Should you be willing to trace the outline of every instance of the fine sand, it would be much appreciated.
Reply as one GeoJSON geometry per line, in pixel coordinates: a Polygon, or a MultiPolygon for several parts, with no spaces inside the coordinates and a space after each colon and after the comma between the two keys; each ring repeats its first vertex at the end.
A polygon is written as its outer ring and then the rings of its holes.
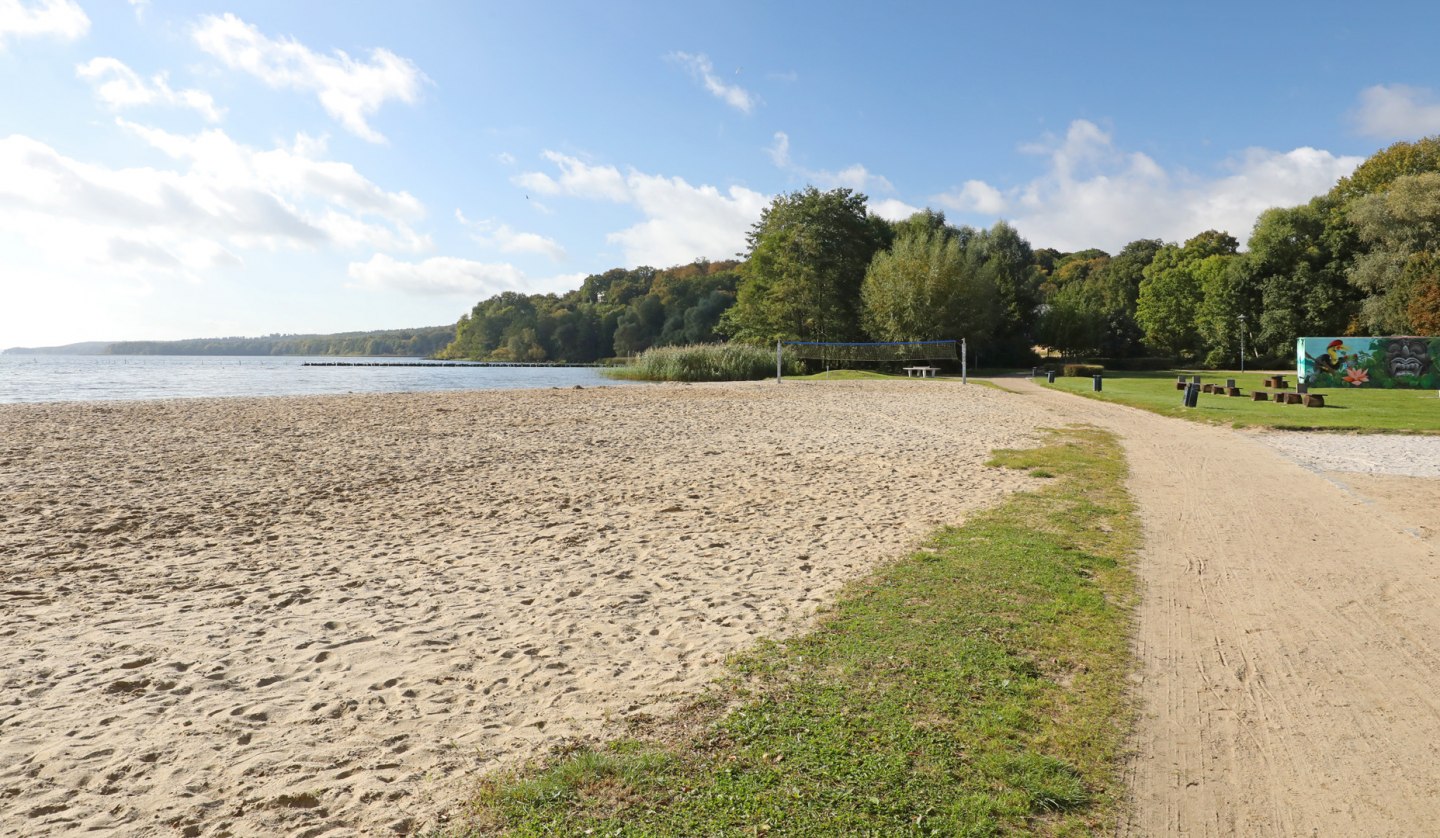
{"type": "Polygon", "coordinates": [[[1124,443],[1145,538],[1136,568],[1142,587],[1136,634],[1136,692],[1141,711],[1128,776],[1133,802],[1121,834],[1137,836],[1412,836],[1437,834],[1435,815],[1440,798],[1440,560],[1434,537],[1440,468],[1440,438],[1238,432],[1068,395],[1020,381],[1009,383],[1029,403],[1118,432],[1124,443]]]}
{"type": "Polygon", "coordinates": [[[474,773],[535,756],[568,737],[601,734],[630,715],[662,712],[715,676],[724,657],[762,637],[792,634],[846,582],[897,556],[938,523],[954,523],[1025,484],[1023,475],[983,466],[992,448],[1032,445],[1036,424],[1055,420],[1038,403],[978,386],[919,381],[774,383],[517,392],[10,406],[0,412],[0,835],[372,835],[412,831],[456,803],[474,773]]]}

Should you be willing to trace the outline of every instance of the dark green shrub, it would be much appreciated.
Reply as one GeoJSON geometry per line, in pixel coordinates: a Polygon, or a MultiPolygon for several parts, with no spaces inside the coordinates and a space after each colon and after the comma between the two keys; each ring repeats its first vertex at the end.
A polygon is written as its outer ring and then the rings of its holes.
{"type": "Polygon", "coordinates": [[[1083,363],[1097,365],[1109,370],[1138,371],[1148,371],[1174,369],[1176,365],[1175,359],[1167,357],[1134,357],[1130,358],[1085,358],[1083,363]]]}

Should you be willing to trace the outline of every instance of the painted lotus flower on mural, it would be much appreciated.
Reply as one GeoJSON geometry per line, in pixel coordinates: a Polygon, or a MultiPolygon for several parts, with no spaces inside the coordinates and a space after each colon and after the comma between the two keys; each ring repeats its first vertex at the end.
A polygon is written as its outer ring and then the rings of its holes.
{"type": "Polygon", "coordinates": [[[1345,382],[1354,386],[1361,386],[1369,381],[1369,376],[1366,370],[1357,368],[1351,368],[1345,371],[1344,378],[1345,382]]]}

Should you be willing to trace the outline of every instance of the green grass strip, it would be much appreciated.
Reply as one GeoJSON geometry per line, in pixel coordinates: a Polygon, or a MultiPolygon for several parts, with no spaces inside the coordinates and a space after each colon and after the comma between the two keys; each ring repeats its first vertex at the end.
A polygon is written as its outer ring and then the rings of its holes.
{"type": "MultiPolygon", "coordinates": [[[[1183,392],[1175,389],[1177,371],[1147,372],[1117,372],[1104,373],[1101,392],[1094,392],[1091,377],[1058,377],[1053,387],[1087,397],[1125,404],[1168,416],[1241,427],[1266,427],[1284,430],[1318,430],[1342,432],[1440,434],[1440,399],[1435,391],[1410,389],[1330,388],[1311,391],[1325,395],[1326,406],[1320,409],[1250,399],[1251,392],[1265,389],[1261,382],[1268,374],[1231,371],[1185,371],[1185,375],[1200,374],[1205,383],[1222,383],[1233,377],[1245,395],[1238,397],[1201,393],[1196,408],[1185,408],[1182,403],[1183,392]]],[[[1286,376],[1293,386],[1294,374],[1286,376]]]]}
{"type": "Polygon", "coordinates": [[[691,835],[1087,835],[1114,831],[1121,793],[1119,766],[1131,715],[1125,688],[1133,582],[1129,561],[1138,539],[1131,501],[1124,490],[1125,460],[1113,437],[1097,429],[1055,430],[1039,449],[997,452],[992,465],[1028,470],[1041,484],[958,527],[941,529],[922,549],[848,588],[809,634],[783,643],[767,643],[731,662],[731,674],[682,715],[641,736],[555,755],[546,765],[485,779],[471,804],[457,814],[446,834],[678,836],[691,835]]]}

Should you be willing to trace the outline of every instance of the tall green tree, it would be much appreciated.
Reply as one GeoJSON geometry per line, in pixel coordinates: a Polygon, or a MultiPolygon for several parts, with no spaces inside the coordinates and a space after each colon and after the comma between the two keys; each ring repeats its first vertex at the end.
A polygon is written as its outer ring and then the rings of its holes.
{"type": "Polygon", "coordinates": [[[1036,251],[1037,268],[1042,276],[1040,290],[1043,298],[1035,328],[1035,336],[1039,344],[1069,356],[1093,355],[1102,353],[1107,321],[1103,289],[1099,287],[1098,280],[1109,265],[1110,257],[1104,251],[1093,249],[1072,253],[1065,253],[1052,249],[1036,251]]]}
{"type": "Polygon", "coordinates": [[[1247,318],[1247,343],[1251,356],[1282,356],[1291,353],[1295,338],[1302,335],[1345,334],[1357,310],[1359,297],[1345,275],[1355,247],[1353,231],[1334,201],[1322,196],[1298,207],[1269,209],[1260,215],[1251,234],[1245,259],[1246,281],[1238,291],[1237,307],[1247,318]]]}
{"type": "Polygon", "coordinates": [[[1079,356],[1101,354],[1103,350],[1106,320],[1099,296],[1095,293],[1088,280],[1080,280],[1060,286],[1050,294],[1042,308],[1036,327],[1036,337],[1041,345],[1060,351],[1063,356],[1079,356]]]}
{"type": "Polygon", "coordinates": [[[1196,313],[1196,325],[1207,365],[1218,367],[1236,364],[1240,356],[1241,330],[1249,326],[1241,317],[1248,310],[1247,301],[1254,283],[1249,261],[1241,255],[1215,254],[1204,258],[1194,265],[1193,271],[1200,288],[1201,300],[1196,313]]]}
{"type": "Polygon", "coordinates": [[[873,255],[890,244],[891,225],[868,213],[865,195],[843,188],[823,192],[812,186],[776,197],[747,235],[748,249],[735,304],[724,319],[720,330],[740,340],[767,342],[782,339],[849,341],[860,339],[860,288],[873,255]]]}
{"type": "Polygon", "coordinates": [[[988,339],[997,316],[994,289],[985,273],[970,259],[960,235],[953,235],[946,228],[906,227],[901,225],[902,232],[890,249],[875,254],[861,288],[863,307],[862,322],[869,337],[882,341],[952,339],[965,338],[974,341],[988,339]]]}
{"type": "Polygon", "coordinates": [[[1002,221],[977,235],[968,245],[980,261],[987,280],[995,289],[999,315],[990,356],[996,360],[1020,362],[1029,357],[1034,340],[1034,326],[1039,314],[1041,276],[1030,244],[1008,223],[1002,221]]]}
{"type": "Polygon", "coordinates": [[[1129,243],[1094,274],[1088,285],[1099,298],[1104,325],[1099,352],[1108,357],[1129,357],[1142,352],[1143,331],[1137,323],[1137,311],[1140,285],[1144,278],[1144,272],[1164,244],[1159,239],[1141,239],[1129,243]]]}
{"type": "Polygon", "coordinates": [[[1136,320],[1144,332],[1146,342],[1161,352],[1177,358],[1199,356],[1203,347],[1198,318],[1204,296],[1202,280],[1225,268],[1223,260],[1235,256],[1239,243],[1228,234],[1211,230],[1203,232],[1186,242],[1184,246],[1166,245],[1157,252],[1151,264],[1144,269],[1137,302],[1136,320]],[[1204,263],[1214,256],[1218,261],[1204,263]]]}
{"type": "Polygon", "coordinates": [[[1378,334],[1414,333],[1419,325],[1436,322],[1431,301],[1440,289],[1440,186],[1440,173],[1428,172],[1396,178],[1386,190],[1363,196],[1350,203],[1349,216],[1368,251],[1356,258],[1349,275],[1353,284],[1367,295],[1361,307],[1362,326],[1378,334]]]}
{"type": "Polygon", "coordinates": [[[1413,141],[1398,142],[1370,156],[1350,175],[1339,180],[1328,195],[1338,204],[1345,204],[1359,197],[1387,190],[1391,184],[1400,177],[1431,172],[1440,172],[1440,136],[1432,136],[1413,141]]]}

